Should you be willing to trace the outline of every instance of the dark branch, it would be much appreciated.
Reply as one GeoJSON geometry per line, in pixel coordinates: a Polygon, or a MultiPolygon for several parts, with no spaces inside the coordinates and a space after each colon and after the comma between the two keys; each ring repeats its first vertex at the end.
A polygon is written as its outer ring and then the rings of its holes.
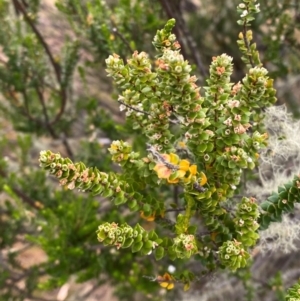
{"type": "Polygon", "coordinates": [[[246,22],[245,20],[243,27],[243,39],[246,47],[248,51],[248,55],[249,61],[252,67],[253,67],[254,69],[255,65],[250,54],[251,51],[250,48],[249,42],[246,36],[247,32],[246,22]]]}
{"type": "Polygon", "coordinates": [[[57,81],[60,85],[60,90],[61,106],[59,111],[55,117],[49,124],[53,125],[54,124],[58,122],[63,114],[66,106],[67,98],[67,94],[65,88],[62,87],[61,76],[61,68],[60,64],[56,62],[50,50],[50,49],[49,45],[48,45],[33,21],[28,14],[27,15],[26,8],[17,0],[13,0],[13,3],[17,11],[22,13],[23,16],[28,25],[29,25],[44,49],[53,67],[54,71],[57,81]]]}
{"type": "Polygon", "coordinates": [[[131,53],[135,52],[134,51],[134,49],[132,49],[129,43],[126,39],[118,30],[115,26],[115,24],[113,28],[112,27],[112,32],[122,40],[122,41],[126,46],[130,52],[131,53]]]}
{"type": "Polygon", "coordinates": [[[187,54],[184,48],[188,47],[191,56],[196,64],[198,69],[201,73],[204,78],[207,77],[207,73],[205,69],[198,49],[197,50],[197,45],[190,33],[187,27],[184,18],[181,16],[183,15],[179,5],[174,5],[177,4],[173,1],[164,0],[160,0],[161,5],[167,14],[168,18],[175,18],[178,24],[174,29],[175,34],[180,42],[181,45],[182,55],[187,58],[187,54]]]}

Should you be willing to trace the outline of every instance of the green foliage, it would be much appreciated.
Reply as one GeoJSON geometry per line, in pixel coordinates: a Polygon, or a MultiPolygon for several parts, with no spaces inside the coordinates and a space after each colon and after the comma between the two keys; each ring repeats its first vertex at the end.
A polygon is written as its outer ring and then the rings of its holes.
{"type": "Polygon", "coordinates": [[[300,201],[300,177],[296,175],[292,181],[278,188],[278,193],[274,192],[271,196],[267,198],[267,200],[260,205],[263,211],[263,212],[259,218],[260,229],[264,229],[268,228],[269,224],[273,222],[279,221],[280,223],[283,214],[288,212],[292,212],[296,203],[300,201]]]}
{"type": "MultiPolygon", "coordinates": [[[[229,83],[232,72],[232,58],[224,54],[213,58],[204,98],[200,96],[199,89],[195,83],[196,78],[190,75],[192,68],[180,53],[180,45],[171,31],[175,24],[175,19],[169,20],[163,29],[157,32],[153,44],[158,52],[155,71],[146,52],[139,53],[135,51],[126,65],[118,55],[112,55],[106,60],[108,73],[123,91],[118,100],[134,128],[140,129],[148,140],[148,157],[140,159],[127,142],[114,141],[109,149],[112,156],[112,160],[122,166],[122,173],[104,173],[95,168],[86,168],[82,162],[74,164],[70,159],[62,159],[59,154],[43,151],[40,155],[40,165],[60,179],[60,184],[71,189],[76,188],[111,198],[116,206],[129,202],[131,210],[141,210],[143,217],[151,221],[158,216],[164,217],[165,203],[155,197],[155,192],[163,181],[169,185],[178,184],[182,191],[181,200],[184,205],[185,215],[178,214],[175,226],[177,236],[173,239],[151,239],[154,232],[147,233],[138,223],[133,229],[126,224],[106,223],[100,225],[98,229],[98,240],[107,245],[115,245],[118,249],[131,247],[132,252],[147,254],[157,247],[161,247],[156,255],[157,260],[167,254],[171,260],[188,258],[196,254],[202,254],[208,266],[212,264],[218,266],[206,254],[219,252],[220,265],[234,271],[246,266],[250,256],[246,249],[255,245],[259,236],[257,232],[259,212],[255,199],[243,198],[235,210],[234,219],[221,204],[234,195],[234,191],[240,182],[243,169],[253,169],[257,163],[257,151],[266,144],[267,135],[260,132],[263,128],[257,123],[263,121],[263,108],[275,102],[275,91],[265,69],[261,65],[255,43],[251,44],[252,36],[251,31],[246,31],[247,26],[254,19],[253,14],[258,12],[258,5],[251,1],[245,1],[237,7],[242,19],[238,23],[244,27],[240,36],[239,45],[242,52],[242,58],[249,69],[243,80],[237,84],[229,83]],[[211,242],[189,233],[190,220],[196,211],[201,216],[205,227],[211,232],[211,242]],[[187,159],[181,159],[176,152],[176,143],[186,148],[187,159]],[[142,192],[148,186],[152,187],[151,197],[144,197],[142,192]],[[132,173],[140,176],[132,182],[131,177],[132,173]],[[199,140],[207,145],[199,148],[199,140]],[[156,174],[159,180],[157,183],[153,178],[156,174]],[[191,158],[195,161],[192,165],[191,158]]],[[[261,205],[269,214],[271,209],[261,205]]],[[[188,283],[184,276],[181,281],[188,283]]]]}
{"type": "Polygon", "coordinates": [[[153,32],[158,27],[164,23],[159,20],[160,5],[156,2],[152,3],[140,0],[134,2],[126,0],[118,1],[117,3],[105,1],[97,1],[93,0],[84,2],[79,0],[72,1],[66,0],[60,0],[56,2],[57,8],[64,13],[77,36],[86,38],[92,45],[84,45],[95,52],[95,63],[101,63],[109,54],[117,52],[124,57],[134,49],[138,48],[150,42],[149,38],[153,32]]]}
{"type": "MultiPolygon", "coordinates": [[[[40,1],[0,1],[0,116],[11,125],[1,121],[0,164],[0,263],[0,300],[33,300],[41,291],[60,287],[75,275],[77,283],[94,279],[96,286],[110,281],[121,300],[132,300],[135,293],[141,292],[145,300],[162,300],[158,287],[171,289],[182,284],[184,289],[221,269],[240,274],[250,301],[254,298],[249,274],[255,245],[259,238],[258,230],[267,229],[271,223],[280,221],[283,214],[292,211],[299,200],[299,177],[281,187],[261,205],[253,197],[245,197],[243,186],[258,165],[260,149],[266,147],[268,138],[263,125],[264,109],[276,101],[272,78],[297,72],[299,66],[296,30],[298,25],[290,15],[289,0],[282,7],[262,1],[258,17],[259,5],[253,0],[236,3],[242,32],[237,34],[236,11],[230,5],[211,2],[207,7],[222,11],[213,22],[207,11],[182,9],[183,3],[159,1],[76,1],[56,0],[57,19],[62,16],[69,22],[59,52],[52,48],[43,30],[40,1]],[[102,92],[93,93],[89,81],[91,76],[100,82],[99,89],[110,95],[112,90],[110,84],[103,76],[104,65],[119,91],[118,104],[126,116],[126,124],[102,92]],[[44,250],[47,260],[27,268],[23,267],[21,259],[23,249],[14,249],[19,244],[26,249],[37,246],[44,250]],[[58,189],[46,176],[45,170],[58,179],[62,187],[58,189]],[[268,17],[272,35],[260,30],[268,17]],[[41,148],[55,150],[40,152],[40,165],[44,170],[37,169],[36,157],[41,148]],[[197,78],[191,73],[200,73],[204,91],[196,84],[197,78]],[[26,277],[26,289],[18,287],[17,280],[26,277]],[[176,267],[176,272],[165,273],[171,261],[176,267]],[[162,28],[168,15],[169,19],[162,30],[158,30],[151,45],[151,40],[157,28],[162,28]],[[18,134],[5,133],[8,125],[18,134]],[[234,57],[224,54],[211,58],[212,54],[227,52],[234,57]],[[46,136],[57,141],[49,145],[46,136]],[[262,41],[266,41],[269,49],[264,49],[262,41]],[[286,52],[285,60],[278,54],[286,52]],[[238,47],[244,66],[239,60],[238,47]],[[105,144],[111,144],[107,151],[105,144]]],[[[293,287],[287,296],[298,291],[293,287]]],[[[279,286],[281,277],[273,283],[279,286]]]]}
{"type": "Polygon", "coordinates": [[[288,301],[292,301],[296,300],[300,298],[300,290],[299,283],[294,284],[290,289],[288,289],[286,297],[285,295],[285,300],[288,301]]]}

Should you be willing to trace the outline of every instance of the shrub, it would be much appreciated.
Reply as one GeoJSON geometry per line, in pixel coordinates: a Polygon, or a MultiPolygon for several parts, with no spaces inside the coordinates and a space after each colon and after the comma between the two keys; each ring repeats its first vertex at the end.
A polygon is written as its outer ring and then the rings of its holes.
{"type": "MultiPolygon", "coordinates": [[[[0,39],[4,55],[0,68],[1,88],[5,101],[1,105],[5,118],[10,119],[15,129],[29,134],[19,134],[15,142],[2,138],[1,189],[6,200],[1,206],[1,228],[5,229],[0,242],[3,249],[0,282],[3,286],[3,300],[12,299],[37,298],[37,289],[53,289],[66,283],[72,274],[79,283],[95,278],[95,287],[108,281],[113,284],[121,299],[132,299],[133,292],[140,291],[150,300],[162,299],[156,292],[161,287],[171,290],[183,286],[184,290],[213,276],[220,269],[231,272],[243,282],[249,301],[254,297],[250,268],[255,256],[256,247],[274,237],[272,223],[283,221],[283,225],[295,225],[284,213],[292,212],[299,199],[299,177],[295,176],[287,183],[280,181],[277,193],[249,193],[257,190],[259,179],[254,177],[269,158],[273,166],[279,163],[269,156],[274,141],[279,143],[287,134],[280,125],[278,131],[265,119],[276,100],[272,77],[284,75],[291,61],[278,60],[279,41],[285,33],[294,47],[297,43],[292,37],[292,20],[283,12],[273,47],[263,54],[262,60],[272,70],[271,77],[261,61],[249,27],[253,20],[255,30],[269,12],[263,12],[263,18],[254,21],[260,5],[253,0],[245,0],[238,5],[239,23],[242,29],[237,38],[243,64],[237,59],[225,54],[213,57],[208,75],[203,64],[211,54],[202,57],[196,52],[195,44],[177,7],[162,1],[152,4],[145,1],[120,1],[119,6],[101,1],[57,1],[56,6],[69,22],[68,36],[56,54],[43,35],[38,18],[39,2],[30,0],[28,5],[16,0],[13,4],[16,12],[15,21],[6,17],[5,12],[12,14],[12,7],[8,1],[0,1],[2,17],[0,39]],[[121,92],[118,98],[119,109],[126,112],[126,124],[118,124],[99,106],[98,97],[107,107],[106,94],[91,94],[87,85],[93,68],[101,68],[106,61],[107,72],[121,92]],[[46,135],[59,141],[62,147],[60,152],[44,151],[40,152],[40,166],[58,179],[63,189],[57,190],[55,184],[46,181],[45,173],[31,164],[30,159],[36,156],[36,150],[32,150],[32,145],[43,140],[46,135]],[[41,246],[47,255],[47,260],[27,269],[19,262],[21,250],[15,251],[16,241],[26,248],[33,244],[41,246]],[[176,20],[170,19],[162,30],[157,31],[153,43],[156,55],[149,46],[153,30],[162,26],[160,4],[170,18],[175,16],[180,26],[174,28],[176,20]],[[204,86],[203,91],[197,86],[194,72],[198,73],[204,86]],[[26,290],[21,290],[17,282],[26,279],[26,290]],[[105,142],[114,140],[106,151],[105,142]],[[143,47],[147,52],[132,51],[143,47]],[[233,61],[238,68],[233,75],[233,61]],[[131,51],[131,58],[124,62],[131,51]]],[[[271,281],[280,297],[281,275],[271,281]]],[[[294,286],[285,298],[294,298],[298,288],[294,286]]],[[[287,153],[297,166],[297,152],[287,153]]],[[[223,30],[218,24],[215,29],[217,37],[223,30]]],[[[295,247],[291,237],[286,244],[295,247]]],[[[270,179],[260,177],[263,184],[270,179]]],[[[281,239],[277,244],[282,246],[285,240],[281,239]]]]}

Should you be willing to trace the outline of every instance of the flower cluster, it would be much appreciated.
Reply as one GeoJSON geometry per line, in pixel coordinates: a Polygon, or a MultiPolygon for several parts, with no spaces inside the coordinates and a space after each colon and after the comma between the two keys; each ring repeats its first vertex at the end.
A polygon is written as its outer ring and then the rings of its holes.
{"type": "Polygon", "coordinates": [[[171,18],[166,24],[162,30],[158,30],[154,38],[153,43],[153,44],[157,51],[161,53],[165,50],[167,49],[174,50],[179,50],[181,46],[180,45],[176,39],[176,35],[172,34],[172,30],[175,24],[175,20],[171,18]]]}
{"type": "Polygon", "coordinates": [[[242,20],[250,21],[250,18],[253,18],[253,15],[259,12],[260,12],[259,6],[261,5],[259,4],[255,4],[256,0],[243,0],[244,3],[240,3],[237,8],[239,14],[240,13],[241,13],[240,18],[241,16],[242,20]]]}
{"type": "Polygon", "coordinates": [[[117,247],[117,249],[122,248],[127,248],[131,247],[132,252],[138,252],[140,251],[144,254],[148,254],[152,252],[156,248],[157,248],[162,241],[157,235],[154,231],[148,233],[138,224],[133,228],[126,224],[119,225],[115,223],[104,223],[98,227],[97,236],[99,241],[102,242],[106,245],[113,245],[117,247]]]}
{"type": "Polygon", "coordinates": [[[60,154],[55,154],[48,150],[48,151],[40,151],[40,166],[47,170],[58,178],[61,185],[66,187],[71,190],[77,188],[83,191],[89,190],[95,195],[100,194],[106,197],[114,197],[114,203],[117,205],[123,204],[127,201],[124,189],[126,189],[127,184],[124,182],[119,180],[117,176],[113,174],[108,174],[100,171],[96,168],[88,168],[81,162],[75,164],[68,158],[62,158],[60,154]]]}
{"type": "Polygon", "coordinates": [[[110,147],[108,150],[112,156],[112,160],[115,162],[120,163],[126,161],[130,158],[134,157],[138,157],[138,154],[132,152],[132,149],[130,145],[126,142],[121,141],[117,140],[119,141],[113,141],[110,147]]]}
{"type": "Polygon", "coordinates": [[[157,276],[156,280],[159,282],[160,286],[169,290],[173,289],[174,287],[174,277],[168,273],[166,273],[162,276],[157,276]]]}
{"type": "Polygon", "coordinates": [[[259,216],[258,206],[254,198],[248,198],[244,197],[237,207],[236,214],[234,221],[236,227],[237,239],[239,241],[246,247],[250,247],[254,245],[259,237],[258,233],[256,232],[259,227],[257,220],[259,216]]]}
{"type": "Polygon", "coordinates": [[[131,247],[132,252],[140,252],[145,255],[150,254],[154,251],[157,260],[161,259],[165,253],[165,248],[168,252],[168,254],[171,259],[182,258],[189,258],[198,252],[196,241],[194,235],[188,234],[181,234],[170,242],[170,245],[162,245],[163,241],[153,230],[148,233],[138,224],[133,228],[126,224],[119,225],[115,223],[108,223],[106,222],[98,227],[97,234],[98,240],[106,245],[113,245],[117,247],[117,249],[122,248],[127,248],[131,247]]]}
{"type": "MultiPolygon", "coordinates": [[[[264,67],[255,67],[250,69],[248,75],[247,73],[242,82],[243,84],[237,96],[239,97],[246,103],[250,106],[255,109],[259,108],[262,106],[268,106],[276,101],[275,93],[277,93],[273,87],[273,80],[267,77],[268,72],[264,67]]],[[[252,112],[255,114],[255,111],[252,112]]]]}
{"type": "Polygon", "coordinates": [[[168,252],[171,259],[174,258],[189,258],[193,255],[199,252],[198,251],[198,250],[195,238],[195,236],[190,234],[180,234],[180,235],[174,238],[174,244],[169,248],[168,252]]]}
{"type": "MultiPolygon", "coordinates": [[[[194,183],[197,173],[197,166],[193,164],[191,165],[189,161],[185,159],[180,160],[179,156],[173,153],[168,154],[159,154],[159,162],[155,166],[153,170],[157,173],[158,178],[163,179],[167,179],[167,182],[172,184],[177,183],[181,181],[184,183],[189,183],[193,180],[194,183]]],[[[205,184],[203,180],[201,185],[205,184]]]]}
{"type": "Polygon", "coordinates": [[[222,264],[230,269],[230,270],[235,271],[235,270],[246,266],[247,265],[247,261],[250,257],[250,254],[244,250],[242,243],[236,240],[232,241],[226,241],[219,249],[219,257],[222,264]]]}

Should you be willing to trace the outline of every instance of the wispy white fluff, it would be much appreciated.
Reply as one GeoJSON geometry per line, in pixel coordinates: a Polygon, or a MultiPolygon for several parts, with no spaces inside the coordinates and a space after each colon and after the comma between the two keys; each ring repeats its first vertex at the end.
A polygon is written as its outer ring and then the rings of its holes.
{"type": "Polygon", "coordinates": [[[278,186],[282,185],[292,179],[296,174],[300,174],[300,121],[293,119],[291,114],[287,112],[286,105],[274,106],[267,109],[264,122],[269,135],[268,145],[260,154],[259,176],[262,186],[251,183],[248,184],[248,192],[260,200],[264,200],[266,196],[270,195],[273,191],[277,191],[278,186]]]}
{"type": "Polygon", "coordinates": [[[260,242],[258,246],[261,252],[264,253],[275,252],[278,254],[279,252],[287,254],[293,252],[299,248],[299,243],[297,246],[300,236],[300,225],[299,220],[294,220],[285,215],[284,214],[282,222],[271,223],[268,229],[260,232],[260,242]]]}
{"type": "MultiPolygon", "coordinates": [[[[273,192],[277,192],[278,187],[293,179],[295,175],[300,174],[300,121],[293,119],[291,114],[287,112],[286,106],[274,106],[267,109],[264,123],[267,129],[269,136],[269,140],[268,147],[260,153],[260,163],[258,169],[258,173],[261,185],[254,182],[247,185],[247,193],[255,197],[260,201],[264,201],[273,192]]],[[[300,223],[298,219],[291,219],[288,215],[284,215],[282,222],[272,223],[268,229],[260,232],[260,241],[258,246],[263,253],[270,251],[284,253],[289,253],[296,250],[296,246],[300,239],[300,223]]],[[[299,211],[299,206],[296,206],[294,210],[299,211]]]]}

